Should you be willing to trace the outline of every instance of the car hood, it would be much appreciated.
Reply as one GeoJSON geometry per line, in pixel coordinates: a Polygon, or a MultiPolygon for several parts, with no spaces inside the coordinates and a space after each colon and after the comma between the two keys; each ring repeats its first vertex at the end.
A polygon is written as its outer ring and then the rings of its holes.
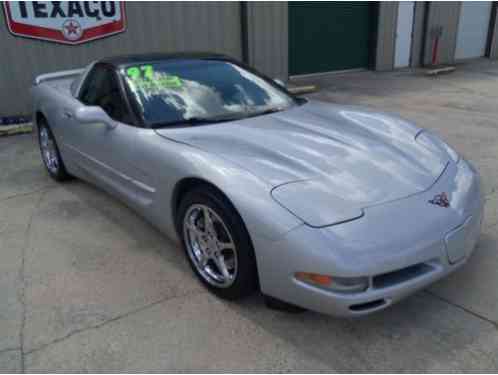
{"type": "MultiPolygon", "coordinates": [[[[298,181],[316,181],[303,187],[303,191],[313,195],[313,186],[319,186],[323,194],[324,186],[346,205],[354,204],[357,208],[401,198],[425,190],[430,187],[441,174],[450,158],[444,150],[426,146],[414,139],[421,129],[401,119],[369,110],[318,102],[309,102],[282,112],[226,123],[188,128],[162,129],[156,131],[162,136],[194,146],[219,155],[247,170],[275,187],[298,181]]],[[[291,190],[299,192],[298,185],[294,185],[291,190]]],[[[319,199],[322,203],[328,199],[319,199]]]]}

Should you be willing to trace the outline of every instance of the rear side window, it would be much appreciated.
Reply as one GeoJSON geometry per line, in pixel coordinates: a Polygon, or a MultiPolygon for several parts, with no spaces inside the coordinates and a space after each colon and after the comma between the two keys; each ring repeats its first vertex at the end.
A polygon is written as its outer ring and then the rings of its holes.
{"type": "Polygon", "coordinates": [[[129,124],[132,124],[132,119],[121,94],[116,75],[112,69],[97,64],[91,71],[86,79],[81,91],[79,98],[82,103],[89,106],[99,106],[114,120],[129,124]]]}

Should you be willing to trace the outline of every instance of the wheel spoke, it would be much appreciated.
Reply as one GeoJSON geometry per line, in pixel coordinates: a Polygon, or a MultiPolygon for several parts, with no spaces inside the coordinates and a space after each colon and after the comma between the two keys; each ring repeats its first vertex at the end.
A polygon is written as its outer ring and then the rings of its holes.
{"type": "Polygon", "coordinates": [[[212,218],[208,208],[206,207],[203,208],[204,222],[204,228],[206,233],[215,234],[216,234],[215,228],[214,227],[212,218]]]}
{"type": "Polygon", "coordinates": [[[226,259],[225,257],[225,263],[228,269],[230,270],[234,270],[235,268],[235,258],[233,257],[229,258],[231,259],[226,259]]]}
{"type": "Polygon", "coordinates": [[[229,272],[223,256],[222,254],[217,255],[219,256],[212,257],[215,262],[215,263],[219,270],[222,274],[225,282],[229,282],[231,278],[231,276],[229,272]]]}
{"type": "Polygon", "coordinates": [[[199,263],[202,268],[205,268],[209,260],[209,256],[208,258],[205,253],[201,250],[199,254],[199,263]]]}
{"type": "Polygon", "coordinates": [[[223,250],[232,250],[232,252],[235,248],[235,246],[232,241],[228,242],[224,242],[218,241],[217,244],[220,251],[223,250]]]}
{"type": "Polygon", "coordinates": [[[40,143],[42,154],[43,159],[48,169],[53,173],[57,173],[59,166],[59,159],[56,148],[55,142],[53,138],[44,126],[40,131],[40,143]]]}
{"type": "Polygon", "coordinates": [[[189,231],[197,236],[198,235],[200,231],[195,225],[190,222],[186,222],[185,225],[186,227],[189,231]]]}
{"type": "Polygon", "coordinates": [[[40,132],[40,137],[41,145],[44,147],[46,147],[48,142],[47,141],[47,133],[46,129],[43,128],[40,132]]]}

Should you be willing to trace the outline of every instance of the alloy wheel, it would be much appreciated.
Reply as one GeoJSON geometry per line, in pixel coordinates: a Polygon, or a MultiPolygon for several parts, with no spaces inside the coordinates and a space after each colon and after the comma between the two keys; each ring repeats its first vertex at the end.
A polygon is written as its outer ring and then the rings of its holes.
{"type": "Polygon", "coordinates": [[[40,147],[42,152],[42,156],[45,164],[51,173],[57,174],[59,167],[59,160],[57,150],[53,138],[48,129],[45,126],[40,128],[40,147]]]}
{"type": "Polygon", "coordinates": [[[187,211],[184,217],[183,224],[183,233],[189,257],[204,280],[217,287],[226,288],[232,285],[237,275],[238,266],[237,261],[237,250],[231,234],[227,226],[216,212],[206,205],[200,204],[193,204],[187,211]]]}

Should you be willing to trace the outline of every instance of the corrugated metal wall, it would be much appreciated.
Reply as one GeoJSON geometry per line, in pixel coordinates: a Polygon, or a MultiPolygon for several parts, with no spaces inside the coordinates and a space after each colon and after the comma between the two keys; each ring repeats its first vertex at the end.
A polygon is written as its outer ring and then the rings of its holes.
{"type": "Polygon", "coordinates": [[[263,72],[271,77],[287,80],[288,76],[288,2],[251,2],[247,4],[249,64],[259,69],[263,72]]]}
{"type": "Polygon", "coordinates": [[[396,38],[398,3],[396,2],[381,2],[379,6],[376,53],[375,64],[375,70],[381,71],[392,70],[394,65],[395,42],[396,38]]]}
{"type": "MultiPolygon", "coordinates": [[[[241,59],[241,32],[239,3],[201,2],[188,2],[150,3],[126,2],[127,29],[124,33],[78,46],[70,46],[12,36],[8,31],[3,13],[0,18],[0,115],[25,114],[30,112],[29,88],[34,77],[39,74],[64,69],[78,68],[96,59],[116,54],[158,51],[175,51],[196,50],[221,52],[241,59]]],[[[259,50],[255,51],[255,56],[261,56],[259,50]]],[[[261,61],[261,57],[257,57],[257,62],[261,61]]],[[[265,53],[269,53],[267,48],[265,53]]]]}

